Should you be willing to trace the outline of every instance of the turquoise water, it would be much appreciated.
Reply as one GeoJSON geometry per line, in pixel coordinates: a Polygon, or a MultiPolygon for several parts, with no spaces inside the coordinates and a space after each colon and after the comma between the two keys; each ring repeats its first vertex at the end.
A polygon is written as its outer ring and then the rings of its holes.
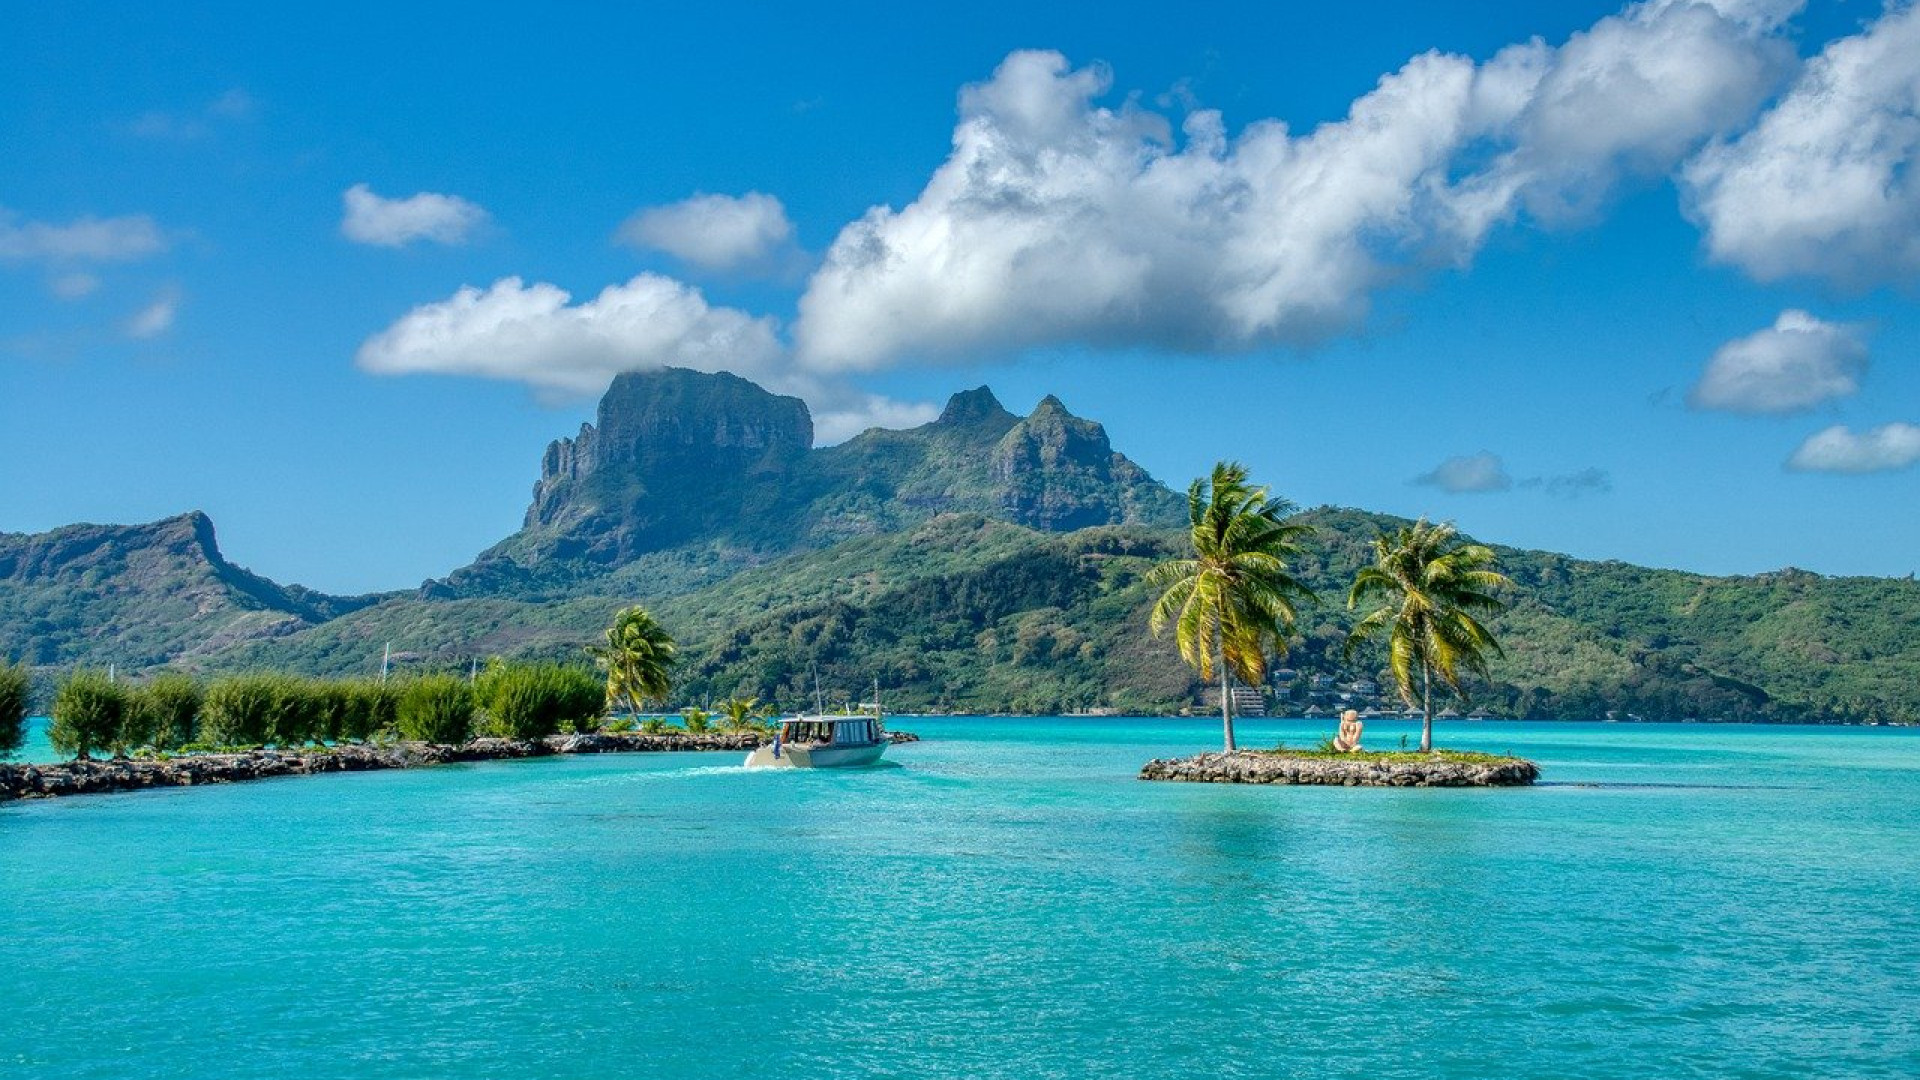
{"type": "MultiPolygon", "coordinates": [[[[1442,730],[1444,744],[1533,755],[1551,784],[1508,792],[1146,785],[1131,778],[1146,757],[1210,747],[1217,733],[1204,721],[932,719],[905,722],[929,739],[889,753],[899,766],[852,773],[743,772],[728,754],[580,757],[0,805],[0,1077],[1384,1077],[1919,1076],[1920,731],[1461,723],[1442,730]]],[[[1315,742],[1325,721],[1244,723],[1245,743],[1315,742]]],[[[1397,742],[1399,727],[1369,725],[1370,742],[1397,742]]]]}
{"type": "Polygon", "coordinates": [[[63,757],[55,752],[45,733],[49,720],[45,717],[29,717],[27,721],[25,742],[20,750],[11,760],[38,763],[60,761],[63,757]]]}

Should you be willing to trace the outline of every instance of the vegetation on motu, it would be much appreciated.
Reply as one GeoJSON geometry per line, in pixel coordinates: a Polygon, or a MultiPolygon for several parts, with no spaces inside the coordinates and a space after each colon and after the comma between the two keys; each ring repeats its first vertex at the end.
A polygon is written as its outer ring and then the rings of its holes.
{"type": "Polygon", "coordinates": [[[472,739],[474,731],[475,696],[473,686],[466,680],[449,674],[431,674],[411,680],[402,691],[398,704],[397,724],[400,735],[405,739],[442,744],[460,744],[472,739]]]}
{"type": "Polygon", "coordinates": [[[1461,668],[1490,680],[1487,657],[1502,655],[1498,641],[1475,616],[1497,612],[1505,607],[1494,593],[1512,586],[1510,580],[1493,569],[1497,560],[1492,549],[1462,540],[1451,524],[1430,524],[1423,519],[1392,533],[1381,532],[1373,542],[1374,562],[1359,569],[1349,590],[1348,609],[1353,610],[1364,602],[1376,604],[1350,630],[1343,653],[1350,658],[1362,643],[1380,634],[1386,637],[1388,668],[1403,701],[1423,712],[1420,752],[1432,751],[1433,692],[1435,680],[1464,701],[1461,668]]]}
{"type": "Polygon", "coordinates": [[[25,723],[32,682],[30,674],[23,664],[0,664],[0,761],[4,761],[20,751],[24,743],[26,732],[25,723]]]}
{"type": "Polygon", "coordinates": [[[495,660],[475,682],[475,698],[482,715],[478,728],[488,736],[517,739],[544,738],[564,731],[585,732],[595,729],[604,713],[605,686],[601,679],[584,667],[555,663],[509,664],[495,660]]]}
{"type": "Polygon", "coordinates": [[[1160,563],[1147,576],[1147,586],[1162,591],[1152,610],[1149,623],[1155,636],[1173,624],[1180,655],[1204,683],[1218,676],[1225,749],[1235,750],[1230,673],[1254,688],[1265,683],[1269,656],[1284,656],[1297,617],[1296,602],[1314,598],[1289,572],[1289,560],[1300,556],[1300,541],[1312,528],[1286,520],[1295,507],[1250,484],[1244,466],[1221,461],[1207,478],[1195,479],[1188,492],[1191,556],[1160,563]]]}
{"type": "MultiPolygon", "coordinates": [[[[188,674],[166,671],[141,684],[113,681],[97,671],[78,669],[57,686],[49,736],[58,752],[70,755],[231,751],[273,746],[290,749],[399,737],[437,743],[462,743],[479,734],[518,739],[596,730],[604,713],[604,682],[582,664],[494,662],[475,680],[440,672],[387,681],[368,678],[319,679],[279,672],[252,672],[216,679],[204,686],[188,674]]],[[[22,702],[26,697],[24,671],[0,666],[0,711],[15,682],[22,702]]]]}
{"type": "Polygon", "coordinates": [[[54,748],[61,753],[88,760],[96,751],[111,749],[122,743],[123,725],[127,711],[127,695],[125,689],[104,673],[82,669],[63,683],[55,697],[48,737],[54,748]]]}

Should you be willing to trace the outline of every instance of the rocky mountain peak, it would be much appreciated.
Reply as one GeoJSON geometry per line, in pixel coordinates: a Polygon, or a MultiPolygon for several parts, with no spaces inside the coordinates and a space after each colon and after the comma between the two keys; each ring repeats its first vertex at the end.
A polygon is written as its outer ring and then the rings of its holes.
{"type": "Polygon", "coordinates": [[[1049,394],[1026,417],[1013,426],[994,448],[990,461],[991,474],[1001,489],[1001,509],[1011,520],[1051,532],[1122,522],[1166,519],[1169,512],[1171,494],[1126,457],[1114,451],[1102,424],[1074,416],[1056,396],[1049,394]]]}
{"type": "Polygon", "coordinates": [[[1073,415],[1056,395],[1048,394],[1037,405],[1028,419],[1046,419],[1056,417],[1074,419],[1073,415]]]}
{"type": "Polygon", "coordinates": [[[585,424],[574,438],[558,440],[547,448],[526,520],[527,527],[547,525],[591,511],[623,512],[606,497],[637,498],[663,485],[670,487],[696,476],[710,480],[777,468],[805,454],[812,444],[813,426],[806,404],[798,398],[772,394],[752,382],[728,373],[705,373],[671,368],[618,375],[600,402],[596,424],[585,424]]]}
{"type": "Polygon", "coordinates": [[[1009,426],[1019,418],[1006,409],[988,387],[983,386],[953,394],[936,422],[942,426],[955,427],[971,427],[991,424],[1009,426]]]}

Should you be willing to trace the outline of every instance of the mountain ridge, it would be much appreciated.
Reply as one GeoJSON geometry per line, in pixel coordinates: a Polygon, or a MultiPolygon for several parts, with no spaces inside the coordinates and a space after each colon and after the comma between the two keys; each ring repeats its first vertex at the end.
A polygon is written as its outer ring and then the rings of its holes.
{"type": "MultiPolygon", "coordinates": [[[[1168,643],[1145,634],[1144,568],[1182,545],[1183,500],[1112,447],[1104,429],[1048,394],[1024,417],[1008,411],[986,386],[953,394],[938,419],[910,430],[873,429],[834,447],[813,448],[807,407],[736,377],[665,371],[615,379],[593,424],[546,447],[522,529],[419,592],[338,597],[272,582],[224,559],[211,520],[196,511],[140,526],[75,525],[41,534],[0,534],[0,655],[45,667],[115,663],[128,671],[168,664],[209,672],[268,665],[329,674],[372,671],[390,642],[406,662],[459,668],[492,654],[576,657],[618,607],[644,601],[681,634],[688,694],[792,696],[809,670],[859,684],[880,676],[897,702],[927,708],[1056,710],[1090,705],[1163,712],[1193,702],[1198,688],[1168,643]]],[[[1828,577],[1790,569],[1721,577],[1500,547],[1504,567],[1517,583],[1512,610],[1496,622],[1509,653],[1478,698],[1503,714],[1599,719],[1610,713],[1766,719],[1920,719],[1920,585],[1895,579],[1828,577]]],[[[1297,569],[1329,602],[1304,612],[1291,666],[1332,680],[1354,675],[1339,657],[1347,616],[1338,602],[1375,532],[1401,519],[1325,506],[1300,515],[1320,528],[1297,569]]]]}

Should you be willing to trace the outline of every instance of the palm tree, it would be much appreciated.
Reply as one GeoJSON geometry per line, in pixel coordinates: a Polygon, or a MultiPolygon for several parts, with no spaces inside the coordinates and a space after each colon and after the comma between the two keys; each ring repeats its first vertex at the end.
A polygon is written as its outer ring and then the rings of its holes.
{"type": "Polygon", "coordinates": [[[757,697],[745,698],[735,696],[722,703],[719,710],[725,718],[722,724],[725,730],[736,733],[750,730],[757,721],[766,715],[757,697]]]}
{"type": "Polygon", "coordinates": [[[625,711],[629,717],[636,717],[645,701],[666,698],[670,690],[670,673],[675,660],[675,645],[672,638],[649,613],[638,605],[618,611],[606,633],[606,646],[590,649],[607,673],[607,700],[610,708],[625,711]]]}
{"type": "Polygon", "coordinates": [[[1432,750],[1433,685],[1436,678],[1462,700],[1461,668],[1488,677],[1487,655],[1502,655],[1499,644],[1473,613],[1500,611],[1504,606],[1493,592],[1511,586],[1511,581],[1494,569],[1497,560],[1491,548],[1461,539],[1451,524],[1429,524],[1424,518],[1391,534],[1381,532],[1373,542],[1374,563],[1359,569],[1349,594],[1349,610],[1368,600],[1379,604],[1355,625],[1344,646],[1348,658],[1362,642],[1385,630],[1390,668],[1403,701],[1423,712],[1421,752],[1432,750]]]}
{"type": "Polygon", "coordinates": [[[1244,466],[1223,461],[1215,465],[1210,478],[1195,479],[1188,492],[1193,557],[1169,560],[1154,567],[1145,579],[1150,586],[1163,591],[1151,613],[1150,626],[1156,637],[1172,621],[1180,654],[1204,682],[1219,679],[1225,750],[1236,750],[1228,672],[1249,686],[1265,680],[1268,650],[1283,656],[1296,618],[1296,601],[1316,598],[1288,572],[1288,560],[1300,555],[1298,540],[1313,530],[1310,526],[1284,520],[1296,509],[1289,501],[1270,497],[1268,488],[1250,486],[1244,466]]]}

